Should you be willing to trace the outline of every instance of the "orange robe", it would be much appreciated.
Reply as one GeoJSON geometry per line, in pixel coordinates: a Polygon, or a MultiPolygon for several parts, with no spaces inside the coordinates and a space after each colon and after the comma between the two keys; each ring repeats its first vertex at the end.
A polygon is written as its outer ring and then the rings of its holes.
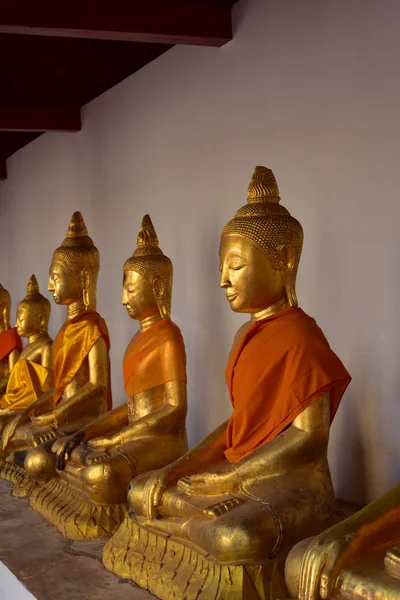
{"type": "Polygon", "coordinates": [[[10,328],[5,331],[0,333],[0,360],[5,358],[15,349],[22,350],[22,342],[20,337],[17,332],[16,328],[10,328]]]}
{"type": "Polygon", "coordinates": [[[251,324],[230,356],[225,375],[234,411],[227,426],[227,448],[224,455],[231,462],[236,462],[264,444],[272,440],[291,424],[295,418],[323,394],[330,391],[331,419],[333,419],[343,395],[351,379],[347,371],[337,356],[331,349],[323,333],[314,320],[303,312],[300,308],[289,308],[264,320],[251,324]]]}
{"type": "Polygon", "coordinates": [[[0,408],[5,409],[7,408],[12,410],[21,412],[40,397],[48,388],[48,382],[51,375],[50,371],[41,365],[28,360],[24,358],[19,358],[12,371],[8,383],[6,393],[0,401],[0,408]]]}
{"type": "MultiPolygon", "coordinates": [[[[99,338],[103,337],[106,341],[108,354],[110,347],[110,341],[107,326],[104,320],[97,312],[91,311],[87,311],[69,320],[66,321],[59,331],[53,344],[54,397],[54,404],[57,405],[62,398],[63,392],[78,372],[89,353],[99,338]]],[[[108,357],[108,387],[107,410],[111,410],[112,406],[110,378],[110,362],[108,357]]]]}
{"type": "Polygon", "coordinates": [[[123,367],[126,395],[130,397],[168,382],[178,380],[186,383],[186,358],[184,342],[179,328],[169,319],[162,319],[144,331],[137,334],[128,347],[124,356],[123,367]]]}

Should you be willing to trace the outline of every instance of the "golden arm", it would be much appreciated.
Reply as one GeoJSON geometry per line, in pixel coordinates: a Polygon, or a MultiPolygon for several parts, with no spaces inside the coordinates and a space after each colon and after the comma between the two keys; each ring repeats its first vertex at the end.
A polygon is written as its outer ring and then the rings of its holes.
{"type": "Polygon", "coordinates": [[[247,480],[260,474],[267,475],[281,474],[287,468],[293,469],[296,464],[304,465],[305,460],[310,461],[321,456],[321,453],[326,451],[329,436],[330,418],[330,408],[329,393],[322,396],[300,414],[287,429],[271,441],[255,450],[248,456],[231,465],[236,472],[240,480],[247,480]]]}
{"type": "Polygon", "coordinates": [[[54,425],[52,424],[61,425],[68,421],[70,416],[74,421],[80,415],[84,416],[86,407],[86,400],[99,398],[101,402],[102,400],[98,392],[107,390],[108,384],[107,348],[104,338],[99,338],[88,354],[89,372],[89,381],[77,391],[74,395],[60,403],[56,408],[46,413],[32,419],[35,426],[40,427],[54,425]]]}
{"type": "Polygon", "coordinates": [[[381,498],[373,502],[360,511],[324,532],[315,538],[307,549],[302,562],[299,589],[299,600],[320,600],[320,598],[331,598],[335,590],[336,583],[343,568],[357,560],[361,556],[378,549],[389,549],[398,542],[400,526],[400,484],[381,498]]]}
{"type": "Polygon", "coordinates": [[[114,435],[108,438],[99,438],[99,440],[92,440],[89,444],[90,448],[97,449],[119,445],[129,442],[148,433],[152,435],[158,430],[162,434],[164,430],[167,430],[177,422],[177,418],[180,421],[186,417],[187,406],[186,383],[179,381],[172,381],[162,385],[165,404],[149,413],[143,417],[121,429],[114,435]]]}

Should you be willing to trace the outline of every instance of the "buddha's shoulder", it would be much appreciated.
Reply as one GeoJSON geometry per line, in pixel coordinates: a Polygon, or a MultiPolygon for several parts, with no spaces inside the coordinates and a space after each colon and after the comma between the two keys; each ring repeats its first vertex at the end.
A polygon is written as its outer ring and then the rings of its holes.
{"type": "Polygon", "coordinates": [[[182,334],[179,326],[169,319],[165,319],[165,321],[163,324],[163,342],[167,345],[173,345],[173,346],[177,345],[182,346],[184,343],[182,334]]]}
{"type": "Polygon", "coordinates": [[[281,319],[277,319],[275,323],[276,332],[276,336],[282,340],[282,343],[293,349],[305,348],[322,344],[329,345],[321,329],[315,319],[300,309],[288,314],[281,319]]]}

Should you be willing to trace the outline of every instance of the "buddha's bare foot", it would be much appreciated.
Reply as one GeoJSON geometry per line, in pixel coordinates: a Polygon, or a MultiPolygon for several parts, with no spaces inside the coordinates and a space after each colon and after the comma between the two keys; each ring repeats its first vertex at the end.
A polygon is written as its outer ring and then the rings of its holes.
{"type": "Polygon", "coordinates": [[[238,489],[240,483],[235,470],[231,468],[221,472],[213,471],[186,476],[182,478],[178,481],[178,488],[188,495],[195,495],[206,496],[221,495],[226,493],[230,493],[238,489]]]}
{"type": "Polygon", "coordinates": [[[88,466],[100,462],[108,461],[110,458],[109,454],[106,452],[102,453],[100,453],[96,455],[87,457],[85,460],[85,462],[88,466]]]}
{"type": "Polygon", "coordinates": [[[31,433],[31,438],[34,445],[36,447],[57,437],[58,434],[55,428],[49,427],[51,428],[45,429],[33,430],[31,433]]]}
{"type": "Polygon", "coordinates": [[[231,510],[242,503],[242,499],[234,497],[225,501],[214,504],[207,508],[203,511],[207,516],[216,517],[220,516],[231,510]]]}

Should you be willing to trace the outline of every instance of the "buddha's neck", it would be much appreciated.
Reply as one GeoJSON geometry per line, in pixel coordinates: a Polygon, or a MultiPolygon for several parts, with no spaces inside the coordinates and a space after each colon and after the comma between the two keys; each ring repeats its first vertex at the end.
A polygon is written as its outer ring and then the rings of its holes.
{"type": "Polygon", "coordinates": [[[41,338],[45,338],[49,336],[47,335],[49,334],[45,333],[38,332],[28,337],[28,344],[31,344],[35,342],[41,338]]]}
{"type": "Polygon", "coordinates": [[[251,320],[255,322],[258,321],[263,320],[285,309],[289,308],[289,304],[286,298],[284,298],[266,308],[262,310],[251,315],[251,320]]]}
{"type": "Polygon", "coordinates": [[[159,314],[155,314],[151,316],[146,318],[139,321],[140,327],[140,329],[142,332],[147,330],[148,329],[153,325],[161,320],[162,320],[160,315],[159,314]]]}
{"type": "Polygon", "coordinates": [[[92,303],[86,308],[83,302],[83,300],[78,300],[68,305],[67,310],[67,319],[72,319],[77,316],[83,313],[87,310],[93,311],[97,309],[96,308],[95,303],[92,303]]]}

